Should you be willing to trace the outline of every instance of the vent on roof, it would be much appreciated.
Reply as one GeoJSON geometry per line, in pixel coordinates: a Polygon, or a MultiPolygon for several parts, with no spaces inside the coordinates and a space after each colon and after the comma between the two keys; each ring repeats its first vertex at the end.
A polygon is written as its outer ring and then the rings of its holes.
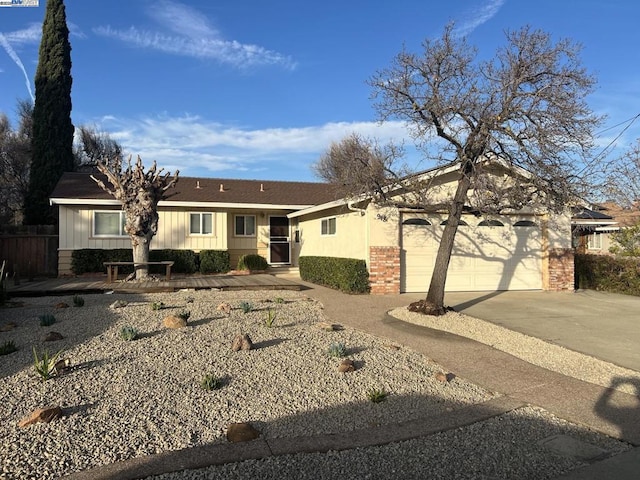
{"type": "Polygon", "coordinates": [[[264,192],[264,187],[262,183],[260,185],[260,192],[264,192]]]}
{"type": "Polygon", "coordinates": [[[221,192],[224,192],[225,190],[224,191],[224,186],[221,182],[220,187],[219,191],[221,192]]]}
{"type": "Polygon", "coordinates": [[[196,189],[201,189],[200,183],[198,180],[196,183],[196,189]]]}

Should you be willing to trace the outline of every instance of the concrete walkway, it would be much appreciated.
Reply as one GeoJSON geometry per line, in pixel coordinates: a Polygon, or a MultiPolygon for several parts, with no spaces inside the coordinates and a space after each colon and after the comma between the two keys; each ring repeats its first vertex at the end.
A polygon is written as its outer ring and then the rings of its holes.
{"type": "MultiPolygon", "coordinates": [[[[400,425],[380,431],[349,432],[339,435],[292,439],[257,440],[246,444],[213,445],[135,459],[75,474],[68,478],[77,479],[140,478],[165,471],[200,468],[204,466],[288,453],[335,450],[372,445],[430,434],[443,428],[455,428],[456,421],[470,424],[526,404],[537,405],[557,416],[640,446],[640,397],[591,384],[541,368],[480,343],[458,336],[403,322],[386,315],[387,311],[421,298],[420,294],[380,296],[352,296],[300,281],[306,289],[305,293],[321,302],[329,320],[406,346],[427,356],[457,375],[486,388],[503,394],[498,403],[474,408],[458,419],[448,418],[449,425],[414,424],[400,425]]],[[[582,340],[586,346],[584,352],[591,354],[587,340],[590,335],[600,338],[603,345],[609,341],[604,332],[633,327],[634,301],[626,297],[611,304],[609,296],[590,292],[583,294],[564,293],[555,295],[541,292],[485,294],[448,294],[446,301],[462,312],[509,326],[509,322],[525,333],[532,334],[534,327],[541,337],[558,343],[582,340]],[[597,306],[616,313],[600,318],[595,313],[592,322],[577,322],[581,328],[570,329],[576,311],[581,319],[597,306]],[[527,312],[531,318],[540,319],[537,324],[528,325],[522,312],[527,312]],[[508,315],[515,309],[522,315],[508,315]],[[605,320],[609,328],[601,328],[605,320]],[[624,304],[625,308],[617,309],[618,304],[624,304]],[[558,327],[565,321],[567,328],[558,327]]],[[[634,448],[628,452],[571,472],[566,479],[637,479],[640,466],[640,448],[634,448]]],[[[608,352],[606,347],[598,355],[615,354],[615,347],[608,352]]]]}

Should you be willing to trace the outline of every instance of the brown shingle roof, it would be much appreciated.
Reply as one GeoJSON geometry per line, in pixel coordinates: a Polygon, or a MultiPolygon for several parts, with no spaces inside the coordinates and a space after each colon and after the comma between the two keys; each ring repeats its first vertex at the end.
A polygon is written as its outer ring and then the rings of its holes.
{"type": "MultiPolygon", "coordinates": [[[[299,182],[210,178],[180,177],[175,187],[168,192],[172,194],[168,201],[183,202],[282,205],[316,205],[336,200],[342,197],[340,190],[337,186],[325,183],[311,182],[299,182]]],[[[61,178],[51,195],[51,199],[84,199],[89,200],[96,199],[103,200],[114,199],[109,194],[101,189],[88,173],[72,173],[66,172],[61,178]]],[[[105,176],[95,175],[96,177],[104,180],[105,176]]]]}

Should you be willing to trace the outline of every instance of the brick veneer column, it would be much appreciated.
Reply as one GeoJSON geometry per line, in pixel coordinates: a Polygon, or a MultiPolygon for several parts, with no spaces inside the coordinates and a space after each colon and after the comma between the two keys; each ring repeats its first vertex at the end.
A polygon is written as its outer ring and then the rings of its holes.
{"type": "Polygon", "coordinates": [[[548,287],[550,291],[563,291],[575,289],[574,278],[574,252],[572,248],[557,248],[549,250],[549,285],[548,287]]]}
{"type": "Polygon", "coordinates": [[[400,247],[386,247],[370,247],[369,279],[371,288],[371,294],[396,294],[400,293],[400,247]]]}

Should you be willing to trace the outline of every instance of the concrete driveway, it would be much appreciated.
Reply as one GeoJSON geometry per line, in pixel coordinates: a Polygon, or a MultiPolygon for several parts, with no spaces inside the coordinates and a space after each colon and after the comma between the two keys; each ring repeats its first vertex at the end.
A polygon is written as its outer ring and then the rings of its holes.
{"type": "Polygon", "coordinates": [[[445,294],[445,304],[460,312],[585,354],[640,372],[640,297],[606,293],[587,290],[574,292],[514,291],[492,292],[454,292],[445,294]]]}

